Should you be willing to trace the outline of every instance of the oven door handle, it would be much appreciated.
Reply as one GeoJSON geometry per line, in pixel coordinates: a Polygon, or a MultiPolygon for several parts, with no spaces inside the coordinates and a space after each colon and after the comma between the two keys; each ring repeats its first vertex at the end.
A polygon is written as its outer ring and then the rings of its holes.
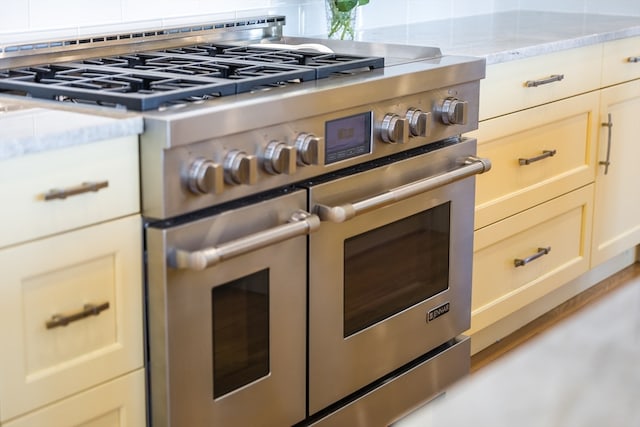
{"type": "Polygon", "coordinates": [[[175,249],[169,251],[168,260],[169,266],[177,269],[204,270],[226,260],[287,240],[291,238],[308,234],[318,229],[320,225],[320,220],[318,216],[302,210],[296,210],[289,219],[287,223],[215,246],[194,251],[175,249]]]}
{"type": "Polygon", "coordinates": [[[414,196],[474,175],[486,172],[491,169],[491,163],[489,159],[470,156],[462,161],[463,166],[453,170],[392,189],[380,194],[364,200],[332,207],[320,204],[314,206],[314,212],[324,221],[339,223],[346,221],[360,214],[389,205],[396,202],[402,201],[414,196]]]}

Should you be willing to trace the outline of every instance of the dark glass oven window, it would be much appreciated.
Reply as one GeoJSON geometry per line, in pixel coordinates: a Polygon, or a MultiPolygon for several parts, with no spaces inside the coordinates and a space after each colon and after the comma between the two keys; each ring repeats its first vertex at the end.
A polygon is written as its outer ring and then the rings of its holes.
{"type": "Polygon", "coordinates": [[[269,371],[269,271],[265,269],[212,289],[213,354],[214,398],[220,397],[247,384],[267,375],[269,371]]]}
{"type": "Polygon", "coordinates": [[[349,336],[448,289],[449,276],[450,201],[431,209],[414,215],[345,240],[344,245],[344,337],[349,336]]]}

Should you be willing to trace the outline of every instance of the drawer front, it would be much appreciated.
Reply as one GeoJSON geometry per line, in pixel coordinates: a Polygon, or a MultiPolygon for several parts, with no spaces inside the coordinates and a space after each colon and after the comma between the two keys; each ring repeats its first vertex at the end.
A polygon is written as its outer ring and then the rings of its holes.
{"type": "Polygon", "coordinates": [[[142,366],[142,227],[140,217],[136,215],[60,235],[6,248],[0,251],[0,263],[3,267],[3,281],[0,290],[0,341],[8,351],[0,352],[0,416],[4,419],[11,418],[133,370],[142,366]]]}
{"type": "Polygon", "coordinates": [[[610,42],[604,44],[603,63],[603,75],[602,80],[603,86],[607,86],[635,79],[640,78],[640,37],[627,38],[610,42]]]}
{"type": "Polygon", "coordinates": [[[478,155],[492,160],[492,168],[490,172],[477,177],[475,229],[480,228],[550,199],[592,182],[595,176],[595,154],[597,145],[599,96],[597,91],[479,123],[479,130],[472,135],[479,140],[478,155]]]}
{"type": "Polygon", "coordinates": [[[2,162],[0,169],[0,200],[7,201],[0,210],[0,247],[37,238],[139,212],[139,182],[137,137],[133,136],[27,155],[2,162]]]}
{"type": "Polygon", "coordinates": [[[593,183],[475,232],[474,253],[471,332],[477,331],[524,307],[528,304],[588,270],[593,191],[593,183]]]}
{"type": "Polygon", "coordinates": [[[8,422],[2,425],[6,427],[32,427],[36,426],[59,427],[67,427],[71,426],[84,427],[142,427],[146,425],[145,404],[145,383],[144,370],[140,369],[127,375],[108,382],[69,398],[8,422]]]}
{"type": "Polygon", "coordinates": [[[594,45],[535,57],[489,65],[486,72],[486,78],[481,81],[480,92],[480,120],[484,120],[596,89],[600,87],[602,49],[602,45],[594,45]]]}

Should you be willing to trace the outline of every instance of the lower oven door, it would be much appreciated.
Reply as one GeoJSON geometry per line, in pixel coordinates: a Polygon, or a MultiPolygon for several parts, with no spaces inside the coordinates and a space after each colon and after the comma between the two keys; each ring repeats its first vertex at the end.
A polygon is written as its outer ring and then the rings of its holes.
{"type": "Polygon", "coordinates": [[[487,161],[472,157],[476,151],[476,140],[462,140],[443,147],[392,163],[309,187],[311,211],[318,213],[322,221],[319,231],[309,237],[309,409],[312,414],[372,383],[453,338],[468,328],[470,323],[471,280],[475,181],[473,175],[487,170],[490,166],[487,161]]]}
{"type": "Polygon", "coordinates": [[[317,216],[305,214],[306,192],[298,191],[181,224],[172,221],[147,227],[150,394],[153,426],[258,426],[291,425],[305,418],[306,339],[306,234],[320,224],[317,216]]]}

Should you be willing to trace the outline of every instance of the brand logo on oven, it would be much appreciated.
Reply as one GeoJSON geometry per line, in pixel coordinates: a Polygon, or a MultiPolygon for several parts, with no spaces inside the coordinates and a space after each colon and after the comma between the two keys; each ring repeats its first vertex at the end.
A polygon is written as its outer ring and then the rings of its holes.
{"type": "Polygon", "coordinates": [[[450,304],[451,303],[447,302],[429,311],[427,317],[427,322],[429,322],[449,312],[450,310],[450,304]]]}

